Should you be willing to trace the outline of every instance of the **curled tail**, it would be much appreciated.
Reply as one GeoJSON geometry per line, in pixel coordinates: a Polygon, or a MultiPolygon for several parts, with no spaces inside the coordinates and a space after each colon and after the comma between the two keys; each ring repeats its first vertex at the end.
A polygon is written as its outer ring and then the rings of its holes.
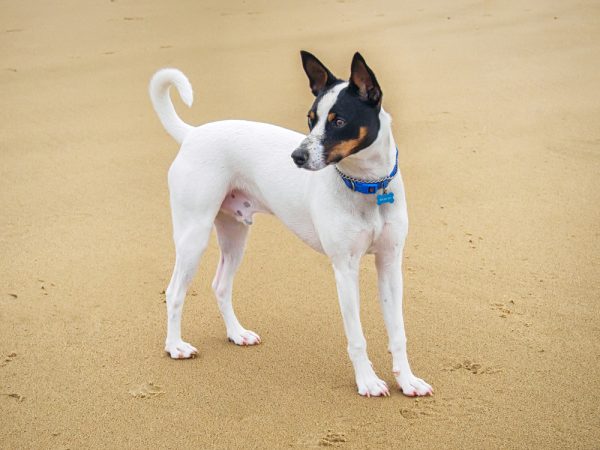
{"type": "Polygon", "coordinates": [[[159,70],[155,73],[150,82],[149,91],[153,106],[163,126],[170,135],[180,144],[181,144],[193,127],[186,123],[177,115],[169,94],[170,85],[175,85],[182,100],[188,107],[192,105],[193,99],[193,92],[190,82],[182,72],[176,69],[168,68],[159,70]]]}

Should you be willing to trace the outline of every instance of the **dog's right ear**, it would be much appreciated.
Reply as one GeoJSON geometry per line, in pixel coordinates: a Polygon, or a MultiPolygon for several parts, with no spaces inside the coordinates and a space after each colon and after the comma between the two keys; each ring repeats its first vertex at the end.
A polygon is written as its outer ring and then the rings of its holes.
{"type": "Polygon", "coordinates": [[[359,98],[367,103],[379,108],[381,107],[382,93],[381,89],[373,72],[367,65],[360,53],[356,52],[352,61],[350,83],[350,88],[358,94],[359,98]]]}
{"type": "Polygon", "coordinates": [[[324,89],[329,87],[337,82],[338,80],[315,56],[308,52],[302,50],[301,53],[303,68],[309,79],[309,83],[312,93],[316,96],[324,89]]]}

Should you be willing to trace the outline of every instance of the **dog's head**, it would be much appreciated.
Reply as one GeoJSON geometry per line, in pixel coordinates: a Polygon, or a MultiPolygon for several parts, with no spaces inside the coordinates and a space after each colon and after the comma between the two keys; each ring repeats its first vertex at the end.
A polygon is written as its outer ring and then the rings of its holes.
{"type": "Polygon", "coordinates": [[[380,126],[379,114],[381,109],[382,92],[374,74],[358,51],[354,56],[351,65],[351,76],[347,82],[337,78],[312,54],[302,50],[301,54],[303,66],[309,80],[311,90],[316,98],[308,113],[308,125],[310,132],[300,145],[292,154],[292,158],[298,167],[310,170],[318,170],[335,163],[368,147],[374,142],[379,132],[380,126]]]}

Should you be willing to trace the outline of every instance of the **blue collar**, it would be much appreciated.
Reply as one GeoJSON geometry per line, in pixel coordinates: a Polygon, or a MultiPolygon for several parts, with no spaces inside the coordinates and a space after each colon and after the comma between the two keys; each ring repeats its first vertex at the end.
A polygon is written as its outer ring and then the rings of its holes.
{"type": "Polygon", "coordinates": [[[348,188],[353,191],[365,194],[376,194],[378,190],[385,190],[398,171],[398,150],[396,147],[396,160],[395,165],[391,173],[387,176],[379,180],[368,181],[356,179],[348,176],[341,172],[336,165],[336,170],[348,188]]]}

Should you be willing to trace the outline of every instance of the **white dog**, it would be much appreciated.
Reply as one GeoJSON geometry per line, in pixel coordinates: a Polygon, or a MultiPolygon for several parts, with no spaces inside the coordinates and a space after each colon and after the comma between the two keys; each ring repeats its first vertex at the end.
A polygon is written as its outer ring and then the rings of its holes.
{"type": "Polygon", "coordinates": [[[198,350],[181,338],[181,314],[186,293],[215,225],[222,256],[212,285],[225,323],[228,339],[238,345],[260,344],[260,337],[240,324],[231,304],[233,278],[242,258],[252,214],[258,212],[274,214],[310,247],[329,256],[333,265],[350,358],[354,367],[359,394],[367,396],[390,395],[386,383],[377,376],[368,357],[359,315],[359,261],[365,253],[375,254],[381,307],[389,337],[389,349],[393,358],[393,373],[403,393],[409,396],[432,395],[432,387],[412,373],[407,356],[402,307],[402,254],[408,223],[403,183],[397,168],[397,149],[391,131],[391,117],[381,108],[382,92],[373,73],[359,53],[354,54],[349,81],[338,80],[313,54],[301,52],[303,66],[316,99],[308,114],[309,136],[269,124],[234,120],[221,121],[193,127],[183,122],[175,111],[169,95],[169,87],[174,84],[188,107],[193,99],[191,84],[177,69],[162,69],[154,75],[150,84],[150,94],[154,108],[166,130],[182,146],[168,173],[176,258],[174,271],[166,293],[168,324],[165,350],[173,358],[191,358],[198,350]]]}

